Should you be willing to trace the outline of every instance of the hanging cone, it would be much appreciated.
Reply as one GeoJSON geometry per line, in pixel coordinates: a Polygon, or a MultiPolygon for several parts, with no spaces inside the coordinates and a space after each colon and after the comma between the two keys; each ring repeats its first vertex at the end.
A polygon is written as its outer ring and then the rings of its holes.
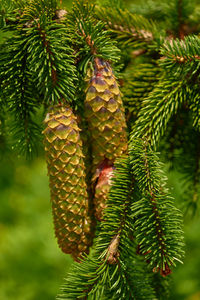
{"type": "Polygon", "coordinates": [[[95,196],[94,200],[95,206],[95,216],[97,220],[101,221],[103,218],[103,213],[106,207],[106,202],[110,188],[111,184],[111,180],[113,176],[113,172],[114,168],[111,166],[105,166],[100,173],[95,189],[95,196]]]}
{"type": "Polygon", "coordinates": [[[77,124],[76,118],[69,106],[57,105],[50,109],[46,116],[45,123],[46,127],[43,132],[44,136],[44,140],[50,185],[52,207],[55,232],[59,246],[63,252],[73,254],[73,258],[77,260],[84,253],[88,253],[89,247],[92,243],[92,223],[88,211],[88,197],[85,180],[85,176],[84,157],[82,151],[82,142],[79,135],[80,130],[77,124]]]}
{"type": "MultiPolygon", "coordinates": [[[[106,205],[105,203],[109,189],[109,182],[104,181],[102,185],[100,173],[105,174],[105,168],[113,167],[116,159],[126,153],[128,144],[127,139],[127,128],[125,118],[124,109],[118,85],[111,67],[108,62],[103,61],[102,59],[96,58],[93,66],[94,70],[88,69],[86,81],[88,85],[86,90],[85,109],[85,116],[88,123],[88,127],[91,135],[92,150],[93,166],[92,165],[93,182],[97,181],[95,198],[94,200],[96,208],[96,215],[99,220],[102,218],[102,209],[106,205]],[[102,189],[100,193],[100,185],[102,189]]],[[[107,179],[109,180],[112,174],[110,174],[107,179]]]]}

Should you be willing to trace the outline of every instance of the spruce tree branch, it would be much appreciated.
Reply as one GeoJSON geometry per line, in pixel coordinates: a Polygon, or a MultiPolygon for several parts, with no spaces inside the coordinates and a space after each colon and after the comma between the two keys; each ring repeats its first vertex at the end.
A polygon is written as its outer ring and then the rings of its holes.
{"type": "Polygon", "coordinates": [[[0,5],[0,28],[3,28],[15,25],[19,23],[20,16],[24,8],[28,1],[26,0],[14,0],[16,1],[8,0],[1,0],[0,5]]]}
{"type": "Polygon", "coordinates": [[[159,32],[160,34],[158,35],[158,29],[156,24],[152,21],[140,15],[134,14],[125,9],[117,8],[107,9],[107,7],[97,7],[96,14],[96,19],[101,20],[105,23],[105,28],[110,31],[110,36],[116,40],[121,48],[138,49],[150,49],[151,52],[153,49],[157,51],[165,38],[166,35],[164,31],[159,32]]]}
{"type": "Polygon", "coordinates": [[[163,59],[164,60],[167,60],[165,59],[170,58],[172,62],[176,62],[180,64],[185,64],[190,62],[190,63],[194,61],[198,61],[197,62],[200,60],[200,56],[198,55],[193,55],[188,57],[184,56],[174,55],[170,55],[170,57],[166,57],[166,56],[161,57],[161,63],[163,59]]]}
{"type": "Polygon", "coordinates": [[[165,78],[160,81],[153,91],[149,94],[148,98],[143,101],[143,106],[139,113],[139,117],[134,126],[131,137],[132,141],[136,137],[145,137],[149,140],[152,145],[156,147],[158,142],[160,138],[164,133],[166,129],[168,123],[171,118],[186,101],[189,93],[191,93],[190,89],[186,86],[184,82],[179,82],[172,78],[165,78]]]}
{"type": "Polygon", "coordinates": [[[189,104],[189,108],[192,112],[193,120],[193,124],[194,128],[196,128],[199,132],[200,128],[200,104],[199,89],[199,85],[197,82],[196,87],[194,86],[193,85],[194,93],[193,97],[191,97],[191,100],[189,104]]]}
{"type": "Polygon", "coordinates": [[[136,238],[140,246],[140,251],[145,257],[147,261],[153,268],[153,272],[159,272],[163,276],[168,276],[171,272],[171,267],[174,263],[175,260],[179,260],[181,257],[183,252],[182,233],[180,217],[180,212],[174,207],[167,190],[165,186],[165,179],[163,179],[163,174],[161,170],[161,166],[156,156],[152,151],[146,139],[139,139],[135,137],[131,142],[129,147],[130,155],[130,159],[133,175],[135,179],[135,184],[139,191],[138,197],[132,205],[132,216],[136,218],[135,225],[135,230],[136,238]]]}
{"type": "Polygon", "coordinates": [[[141,29],[139,30],[134,29],[136,28],[131,27],[130,29],[122,26],[122,25],[113,24],[110,22],[107,23],[107,28],[110,29],[108,28],[112,29],[112,32],[117,34],[121,33],[126,35],[128,39],[128,35],[129,36],[135,40],[143,40],[147,42],[147,43],[152,41],[153,40],[153,36],[152,33],[141,29]]]}
{"type": "Polygon", "coordinates": [[[174,72],[178,76],[182,78],[185,77],[189,81],[192,77],[194,80],[194,75],[198,77],[200,62],[200,50],[199,52],[200,41],[199,37],[195,36],[188,36],[183,40],[175,39],[177,40],[166,41],[161,48],[161,53],[163,56],[160,61],[160,65],[167,70],[174,72]]]}
{"type": "Polygon", "coordinates": [[[25,24],[23,23],[31,22],[36,19],[39,19],[43,14],[50,22],[55,15],[55,13],[58,8],[58,1],[56,0],[29,0],[25,7],[24,6],[23,12],[20,18],[20,23],[25,24]]]}
{"type": "Polygon", "coordinates": [[[137,119],[139,112],[142,107],[143,100],[148,97],[148,96],[158,82],[160,75],[160,71],[159,67],[155,61],[152,61],[148,63],[140,64],[137,66],[133,65],[133,66],[127,68],[124,75],[123,74],[122,89],[121,89],[123,96],[124,105],[128,110],[130,116],[128,120],[128,124],[131,128],[132,123],[137,119]]]}
{"type": "Polygon", "coordinates": [[[63,101],[72,101],[75,93],[75,83],[77,82],[76,69],[74,63],[73,51],[69,45],[71,40],[66,28],[63,24],[59,24],[55,22],[49,23],[44,14],[39,20],[35,20],[33,27],[25,29],[29,40],[29,64],[31,69],[36,76],[34,77],[35,84],[44,102],[53,104],[60,103],[63,101]]]}
{"type": "Polygon", "coordinates": [[[185,211],[185,214],[189,214],[192,218],[193,217],[198,213],[199,209],[199,205],[200,185],[199,177],[200,175],[200,137],[199,132],[192,132],[192,129],[191,132],[191,142],[193,139],[193,144],[190,146],[188,150],[182,151],[185,159],[184,160],[184,165],[180,166],[181,160],[180,158],[179,164],[179,168],[178,168],[181,173],[185,183],[184,193],[183,197],[184,201],[184,205],[183,207],[185,211]]]}
{"type": "Polygon", "coordinates": [[[41,27],[39,22],[38,21],[37,26],[39,34],[40,38],[41,37],[43,45],[46,50],[46,51],[49,55],[49,59],[51,68],[51,77],[53,85],[54,87],[57,83],[57,75],[56,68],[54,64],[55,58],[50,48],[50,45],[45,32],[41,27]]]}
{"type": "Polygon", "coordinates": [[[85,32],[81,23],[79,25],[80,31],[80,35],[82,35],[86,43],[89,47],[91,50],[91,54],[95,56],[97,55],[97,50],[94,44],[95,44],[94,41],[93,39],[92,41],[92,38],[90,34],[88,36],[85,32]]]}
{"type": "Polygon", "coordinates": [[[88,64],[91,61],[97,56],[111,62],[115,62],[119,60],[119,50],[116,46],[116,43],[110,39],[108,31],[104,31],[104,24],[100,21],[97,22],[94,18],[94,5],[86,1],[80,0],[73,4],[72,12],[68,14],[67,22],[67,26],[71,35],[73,39],[73,45],[76,50],[76,55],[78,59],[78,66],[80,71],[84,73],[84,77],[85,76],[88,64]]]}
{"type": "MultiPolygon", "coordinates": [[[[166,248],[163,230],[161,225],[159,211],[157,206],[156,191],[154,185],[152,181],[153,176],[151,176],[150,165],[149,167],[148,147],[148,141],[144,139],[144,164],[146,171],[147,187],[146,189],[148,194],[150,193],[150,199],[152,210],[153,215],[154,213],[154,220],[156,227],[156,231],[158,243],[161,254],[161,265],[163,265],[162,257],[167,255],[166,254],[166,248]]],[[[161,275],[164,276],[169,275],[171,272],[169,266],[165,265],[166,270],[161,270],[161,275]]],[[[155,267],[155,272],[157,271],[155,267]]]]}
{"type": "Polygon", "coordinates": [[[113,8],[109,10],[107,8],[101,7],[97,7],[96,10],[96,14],[99,19],[104,21],[106,24],[107,28],[110,28],[114,33],[118,34],[122,33],[127,35],[135,40],[141,39],[147,42],[148,43],[152,41],[153,37],[154,25],[148,21],[148,20],[141,16],[131,14],[128,10],[124,10],[119,8],[113,9],[113,8]]]}
{"type": "Polygon", "coordinates": [[[188,16],[191,14],[195,7],[195,1],[191,0],[192,1],[182,0],[174,0],[169,2],[166,6],[166,20],[168,23],[169,28],[168,30],[174,37],[178,37],[183,40],[184,36],[188,34],[188,25],[187,27],[188,20],[188,16]]]}
{"type": "Polygon", "coordinates": [[[6,109],[12,116],[13,121],[10,123],[11,133],[14,139],[14,148],[17,148],[20,154],[24,154],[31,156],[36,149],[37,141],[40,135],[40,128],[33,120],[33,116],[36,110],[39,106],[34,93],[32,91],[32,76],[28,68],[27,63],[28,56],[27,45],[25,36],[21,33],[15,32],[15,38],[12,38],[5,43],[4,48],[1,53],[0,68],[0,77],[2,78],[1,83],[3,97],[7,98],[6,109]]]}
{"type": "Polygon", "coordinates": [[[133,13],[144,16],[145,17],[154,20],[161,21],[159,22],[165,21],[166,15],[166,3],[164,2],[160,2],[158,3],[151,0],[141,0],[140,2],[135,4],[131,4],[130,11],[133,13]]]}

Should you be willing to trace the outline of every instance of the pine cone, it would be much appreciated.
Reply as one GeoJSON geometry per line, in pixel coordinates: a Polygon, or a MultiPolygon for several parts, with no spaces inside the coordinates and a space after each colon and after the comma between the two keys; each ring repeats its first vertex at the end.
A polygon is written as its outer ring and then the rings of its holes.
{"type": "Polygon", "coordinates": [[[106,207],[106,202],[110,188],[111,184],[111,180],[113,176],[113,170],[114,168],[109,166],[105,166],[100,173],[99,178],[98,176],[98,181],[95,188],[95,199],[94,197],[95,213],[96,219],[100,221],[103,219],[103,213],[106,207]]]}
{"type": "Polygon", "coordinates": [[[74,259],[78,260],[82,253],[88,253],[92,240],[92,223],[88,211],[88,197],[85,180],[85,174],[84,157],[82,151],[82,142],[80,138],[79,128],[77,124],[76,118],[69,106],[57,105],[50,109],[45,120],[46,127],[43,132],[45,137],[44,141],[48,168],[48,173],[50,181],[50,186],[52,207],[54,222],[55,234],[57,238],[59,246],[63,252],[73,254],[74,259]]]}
{"type": "MultiPolygon", "coordinates": [[[[93,175],[93,182],[95,182],[103,170],[108,167],[113,167],[116,159],[126,153],[128,144],[127,139],[127,128],[125,118],[124,109],[118,85],[111,67],[108,62],[103,61],[102,59],[96,58],[94,64],[94,70],[88,69],[86,81],[89,84],[86,90],[85,109],[85,116],[87,120],[91,136],[93,165],[92,171],[93,175]]],[[[96,214],[100,220],[102,216],[102,208],[105,207],[105,203],[109,189],[109,183],[104,183],[101,194],[99,190],[100,183],[98,181],[96,188],[95,202],[96,204],[96,214]]]]}

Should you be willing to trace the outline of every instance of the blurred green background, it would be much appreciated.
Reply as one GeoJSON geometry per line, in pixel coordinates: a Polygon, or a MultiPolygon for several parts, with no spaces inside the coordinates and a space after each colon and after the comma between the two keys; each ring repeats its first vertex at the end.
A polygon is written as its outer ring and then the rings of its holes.
{"type": "Polygon", "coordinates": [[[49,196],[48,180],[45,162],[43,158],[36,159],[30,163],[13,157],[9,159],[5,158],[1,160],[0,169],[0,192],[1,198],[0,221],[0,287],[0,299],[5,300],[33,300],[37,299],[46,300],[54,299],[71,260],[59,250],[54,237],[49,196]]]}
{"type": "MultiPolygon", "coordinates": [[[[51,212],[50,198],[47,173],[44,156],[42,155],[30,162],[28,162],[21,158],[16,158],[14,154],[9,156],[5,155],[0,158],[0,200],[1,198],[0,216],[0,299],[5,300],[49,300],[54,299],[72,261],[70,257],[62,253],[57,246],[54,236],[51,212]]],[[[172,276],[171,296],[170,300],[196,300],[200,299],[200,278],[199,274],[200,266],[200,216],[193,218],[185,218],[185,226],[186,256],[184,261],[184,265],[178,265],[172,276]]],[[[182,196],[184,192],[184,187],[179,173],[174,171],[168,173],[170,187],[173,195],[176,199],[178,207],[182,207],[182,196]]],[[[70,6],[72,1],[63,1],[65,6],[70,6]]]]}

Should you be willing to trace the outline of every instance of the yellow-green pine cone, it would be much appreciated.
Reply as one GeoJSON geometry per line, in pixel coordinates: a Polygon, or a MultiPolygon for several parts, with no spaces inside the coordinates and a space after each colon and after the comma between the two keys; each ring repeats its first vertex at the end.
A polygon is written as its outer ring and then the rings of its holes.
{"type": "Polygon", "coordinates": [[[50,186],[51,198],[53,215],[55,232],[59,246],[63,252],[73,254],[74,259],[78,260],[82,253],[87,253],[92,242],[91,221],[88,211],[88,197],[85,179],[85,174],[84,157],[82,151],[82,142],[80,138],[80,130],[77,124],[76,118],[71,109],[68,105],[58,105],[51,108],[47,114],[45,121],[46,128],[43,130],[46,156],[50,186]]]}
{"type": "Polygon", "coordinates": [[[92,166],[92,172],[93,176],[92,180],[95,191],[94,201],[96,218],[101,221],[103,217],[103,211],[106,206],[106,202],[110,186],[110,178],[112,173],[108,168],[113,168],[115,160],[127,152],[128,143],[127,138],[127,127],[126,125],[124,109],[119,88],[111,67],[109,63],[101,59],[97,58],[94,60],[93,70],[89,67],[86,80],[87,84],[85,104],[85,115],[90,133],[92,146],[92,157],[93,161],[92,166]]]}
{"type": "Polygon", "coordinates": [[[119,157],[127,151],[127,127],[126,125],[124,109],[118,85],[110,64],[102,59],[96,58],[93,66],[94,70],[88,69],[87,78],[86,77],[87,84],[85,104],[85,116],[88,123],[88,127],[90,131],[92,142],[93,172],[95,175],[96,170],[102,167],[103,162],[113,165],[115,159],[119,157]]]}

